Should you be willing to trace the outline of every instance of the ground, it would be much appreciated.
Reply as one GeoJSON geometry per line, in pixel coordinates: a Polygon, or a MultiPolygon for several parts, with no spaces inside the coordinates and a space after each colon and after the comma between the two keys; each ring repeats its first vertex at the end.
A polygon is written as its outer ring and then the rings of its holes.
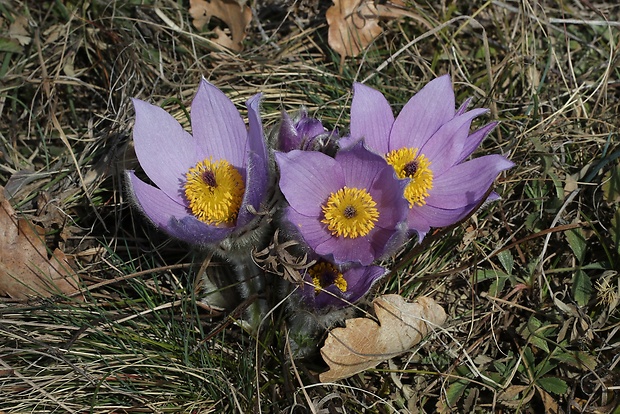
{"type": "Polygon", "coordinates": [[[618,67],[620,7],[609,1],[477,1],[407,2],[408,15],[378,23],[385,31],[356,57],[342,57],[329,46],[325,14],[332,1],[250,2],[254,13],[240,52],[220,48],[213,40],[214,27],[225,25],[215,19],[199,30],[193,26],[187,1],[57,1],[0,2],[0,184],[18,217],[44,228],[47,247],[64,252],[80,278],[83,295],[23,299],[0,297],[0,413],[54,412],[320,412],[495,412],[620,413],[619,347],[620,179],[619,148],[620,74],[618,67]],[[500,124],[474,155],[502,153],[516,164],[493,185],[500,198],[453,227],[431,234],[424,245],[411,244],[383,264],[393,269],[359,306],[370,311],[369,299],[381,293],[397,293],[412,301],[423,294],[436,300],[448,313],[448,323],[409,352],[345,380],[324,385],[316,375],[327,367],[316,353],[304,358],[292,357],[285,336],[284,309],[276,309],[258,332],[246,331],[238,320],[247,302],[220,310],[200,302],[204,254],[155,230],[132,205],[124,185],[123,171],[139,168],[132,145],[133,97],[162,106],[188,127],[187,109],[202,76],[220,88],[244,111],[244,101],[262,91],[262,117],[267,129],[277,124],[282,110],[293,112],[303,105],[329,128],[347,132],[353,81],[363,82],[383,92],[398,112],[411,96],[433,78],[450,72],[459,104],[472,97],[471,107],[491,108],[475,125],[499,119],[500,124]]]}

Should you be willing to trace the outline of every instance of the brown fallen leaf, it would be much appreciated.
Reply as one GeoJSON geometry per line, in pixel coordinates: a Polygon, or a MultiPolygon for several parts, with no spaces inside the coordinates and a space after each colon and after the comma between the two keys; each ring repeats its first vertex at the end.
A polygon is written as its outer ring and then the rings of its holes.
{"type": "Polygon", "coordinates": [[[427,297],[419,297],[415,303],[408,303],[399,295],[392,294],[379,296],[373,302],[376,316],[380,324],[368,318],[357,318],[346,320],[346,327],[333,329],[329,334],[321,351],[323,358],[330,367],[328,371],[321,373],[319,377],[322,382],[330,382],[342,379],[376,366],[381,362],[405,352],[421,341],[424,336],[444,323],[447,317],[443,308],[432,299],[427,297]]]}
{"type": "Polygon", "coordinates": [[[0,186],[0,295],[22,300],[35,296],[47,297],[58,294],[69,294],[78,291],[77,277],[71,268],[64,253],[57,248],[48,258],[48,251],[45,241],[45,233],[43,228],[23,219],[17,217],[11,205],[4,195],[4,188],[0,186]]]}
{"type": "Polygon", "coordinates": [[[333,0],[333,5],[326,11],[326,18],[329,26],[328,37],[328,43],[330,47],[342,56],[356,56],[370,44],[383,30],[378,23],[380,19],[392,19],[400,16],[412,14],[404,6],[404,0],[395,0],[380,3],[375,0],[333,0]]]}
{"type": "Polygon", "coordinates": [[[227,0],[211,0],[208,2],[205,0],[190,0],[190,6],[189,13],[193,19],[193,23],[196,28],[200,30],[204,25],[208,23],[212,16],[217,18],[226,24],[230,30],[231,35],[229,37],[221,28],[217,27],[213,30],[216,35],[214,42],[224,47],[238,52],[243,49],[242,42],[246,35],[245,30],[252,18],[252,10],[245,4],[245,1],[227,0]]]}

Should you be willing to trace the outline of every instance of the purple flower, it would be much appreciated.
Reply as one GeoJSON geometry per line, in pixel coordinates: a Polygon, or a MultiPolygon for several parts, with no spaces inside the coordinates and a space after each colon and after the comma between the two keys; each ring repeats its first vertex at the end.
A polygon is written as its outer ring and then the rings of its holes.
{"type": "Polygon", "coordinates": [[[341,146],[345,147],[363,138],[368,148],[384,156],[399,178],[411,178],[404,194],[409,203],[408,216],[408,226],[410,230],[415,230],[421,240],[431,227],[442,227],[454,224],[469,214],[480,202],[499,173],[514,166],[512,162],[497,153],[465,161],[498,123],[492,122],[469,135],[471,121],[489,110],[477,109],[466,111],[466,103],[456,112],[454,93],[449,75],[445,75],[432,81],[409,100],[395,120],[388,102],[380,92],[359,83],[355,84],[351,111],[350,136],[340,141],[341,146]]]}
{"type": "Polygon", "coordinates": [[[332,257],[336,264],[356,262],[366,265],[388,254],[402,243],[406,229],[404,223],[409,205],[402,195],[407,181],[396,179],[393,170],[383,158],[367,150],[361,142],[346,150],[342,150],[333,158],[320,152],[295,150],[288,153],[276,153],[276,160],[280,169],[280,188],[289,205],[286,211],[286,219],[293,224],[307,245],[319,255],[332,257]]]}
{"type": "Polygon", "coordinates": [[[255,217],[251,210],[258,211],[266,193],[268,181],[267,156],[258,109],[260,94],[254,96],[247,101],[249,124],[249,130],[232,102],[217,87],[202,79],[191,107],[192,135],[186,132],[176,120],[161,108],[137,99],[133,100],[136,116],[133,134],[136,154],[145,173],[157,188],[138,179],[132,170],[127,172],[130,190],[138,205],[154,225],[175,237],[193,244],[210,244],[219,242],[245,226],[255,217]]]}
{"type": "Polygon", "coordinates": [[[282,113],[282,119],[278,133],[278,147],[281,151],[288,152],[296,149],[303,150],[320,150],[324,149],[331,150],[335,153],[335,140],[337,136],[337,132],[328,132],[319,120],[309,117],[305,108],[302,108],[297,116],[293,119],[285,112],[282,113]]]}
{"type": "Polygon", "coordinates": [[[306,270],[302,291],[302,295],[306,304],[317,309],[328,307],[343,307],[355,302],[365,295],[376,282],[388,272],[385,268],[378,266],[341,267],[325,260],[320,259],[306,270]]]}

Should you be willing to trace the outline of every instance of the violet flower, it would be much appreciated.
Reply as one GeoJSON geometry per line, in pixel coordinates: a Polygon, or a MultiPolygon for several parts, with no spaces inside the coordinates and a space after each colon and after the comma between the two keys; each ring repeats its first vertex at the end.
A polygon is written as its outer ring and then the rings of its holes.
{"type": "Polygon", "coordinates": [[[260,93],[247,100],[249,124],[249,130],[232,102],[217,87],[202,79],[191,107],[192,135],[186,132],[175,119],[161,108],[133,98],[136,116],[133,134],[136,155],[145,173],[157,187],[148,184],[138,178],[133,171],[127,171],[130,192],[134,197],[137,204],[154,225],[172,236],[193,244],[214,244],[232,235],[245,231],[245,227],[256,217],[252,211],[259,211],[261,202],[266,194],[268,181],[267,154],[258,109],[260,93]]]}
{"type": "Polygon", "coordinates": [[[287,153],[276,153],[276,160],[280,169],[280,188],[289,205],[286,211],[286,219],[293,224],[307,245],[320,256],[331,256],[337,264],[356,262],[367,265],[397,249],[404,239],[406,229],[404,223],[409,205],[402,195],[407,181],[396,179],[393,170],[383,158],[367,150],[361,142],[348,149],[340,151],[334,158],[320,152],[295,150],[287,153]]]}
{"type": "Polygon", "coordinates": [[[337,131],[329,132],[322,124],[319,120],[308,116],[306,109],[302,107],[298,114],[293,119],[285,112],[282,113],[282,118],[278,132],[278,149],[284,152],[288,152],[296,149],[309,151],[314,150],[329,153],[335,153],[337,148],[335,144],[337,136],[337,131]]]}
{"type": "Polygon", "coordinates": [[[403,194],[409,203],[407,226],[418,233],[419,241],[433,227],[443,227],[456,223],[470,213],[481,201],[499,173],[514,166],[512,162],[499,154],[487,155],[464,162],[498,123],[494,121],[469,135],[471,121],[489,110],[485,109],[466,110],[467,103],[455,112],[455,99],[450,77],[446,75],[432,81],[411,98],[395,120],[389,103],[381,93],[367,86],[357,83],[353,87],[354,93],[351,110],[350,137],[340,140],[340,146],[345,147],[363,138],[368,148],[384,156],[399,178],[411,178],[403,194]]]}
{"type": "Polygon", "coordinates": [[[342,307],[347,306],[355,302],[365,295],[375,283],[389,271],[379,266],[340,267],[326,260],[319,259],[316,263],[307,269],[304,279],[305,283],[302,288],[302,295],[306,304],[316,309],[320,309],[328,307],[342,307]]]}

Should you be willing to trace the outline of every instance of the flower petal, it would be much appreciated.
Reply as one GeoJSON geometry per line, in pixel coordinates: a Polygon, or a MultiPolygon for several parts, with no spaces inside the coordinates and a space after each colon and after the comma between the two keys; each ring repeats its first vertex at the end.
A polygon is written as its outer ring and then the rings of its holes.
{"type": "Polygon", "coordinates": [[[478,201],[477,203],[473,203],[458,209],[443,209],[428,205],[416,207],[416,214],[425,218],[427,223],[432,227],[438,228],[452,225],[458,222],[468,215],[479,203],[478,201]]]}
{"type": "Polygon", "coordinates": [[[381,154],[386,154],[388,150],[389,136],[394,120],[393,112],[388,102],[382,93],[374,89],[359,83],[355,83],[353,87],[354,91],[351,108],[351,118],[350,125],[351,133],[350,144],[363,137],[369,148],[381,154]]]}
{"type": "Polygon", "coordinates": [[[212,156],[214,160],[224,159],[236,167],[245,167],[246,156],[247,134],[244,122],[232,101],[216,87],[204,79],[202,79],[191,106],[192,133],[196,141],[196,150],[201,160],[212,156]]]}
{"type": "Polygon", "coordinates": [[[462,154],[464,145],[469,135],[471,122],[475,117],[489,111],[486,109],[481,108],[469,111],[462,115],[454,117],[440,128],[426,143],[420,150],[431,162],[431,169],[436,178],[449,168],[456,164],[462,154]]]}
{"type": "Polygon", "coordinates": [[[186,172],[198,161],[194,148],[194,141],[191,135],[187,133],[175,119],[163,109],[138,99],[133,99],[136,117],[133,133],[135,151],[142,168],[148,176],[166,195],[179,203],[184,203],[181,187],[185,179],[186,172]]]}
{"type": "Polygon", "coordinates": [[[282,113],[282,117],[278,133],[278,149],[284,152],[288,152],[297,149],[301,149],[301,138],[297,130],[293,121],[287,113],[284,110],[282,113]]]}
{"type": "Polygon", "coordinates": [[[183,205],[178,203],[169,197],[162,191],[144,182],[135,176],[134,171],[127,171],[127,181],[129,185],[129,191],[134,196],[137,203],[141,209],[155,226],[172,236],[192,244],[209,243],[221,240],[226,236],[231,233],[232,228],[219,228],[207,225],[199,221],[189,213],[188,209],[183,205]]]}
{"type": "Polygon", "coordinates": [[[249,126],[248,135],[248,149],[246,175],[246,186],[243,200],[237,220],[237,227],[245,225],[255,216],[254,213],[248,210],[246,206],[251,205],[255,211],[260,211],[260,203],[264,200],[269,182],[267,161],[267,153],[261,120],[259,112],[259,105],[262,95],[258,94],[247,100],[249,126]]]}
{"type": "Polygon", "coordinates": [[[452,167],[434,181],[433,188],[429,191],[430,195],[425,199],[428,205],[445,209],[458,209],[471,204],[475,204],[479,202],[499,173],[514,166],[515,164],[498,154],[493,154],[474,159],[452,167]]]}
{"type": "Polygon", "coordinates": [[[455,116],[455,100],[451,82],[449,75],[445,75],[431,81],[409,100],[394,122],[390,136],[389,150],[399,149],[404,147],[421,148],[432,135],[444,124],[455,116]]]}
{"type": "Polygon", "coordinates": [[[418,208],[410,208],[408,214],[407,225],[410,231],[416,232],[418,236],[418,243],[421,242],[424,237],[430,230],[431,226],[428,221],[426,217],[422,214],[418,214],[418,208]]]}
{"type": "Polygon", "coordinates": [[[498,122],[492,122],[477,130],[468,136],[463,147],[462,152],[460,157],[456,163],[458,164],[471,155],[480,144],[488,135],[498,124],[498,122]]]}
{"type": "Polygon", "coordinates": [[[287,153],[275,152],[276,160],[280,169],[279,187],[290,205],[298,212],[305,215],[318,217],[322,212],[321,208],[331,193],[337,191],[345,185],[342,171],[336,160],[322,153],[296,150],[287,153]]]}
{"type": "Polygon", "coordinates": [[[387,163],[384,158],[366,149],[363,140],[351,147],[341,150],[336,154],[335,159],[341,166],[344,176],[344,181],[345,185],[351,188],[369,189],[372,186],[380,172],[384,170],[393,170],[387,163]]]}
{"type": "Polygon", "coordinates": [[[380,244],[381,239],[388,239],[380,236],[384,235],[384,230],[376,228],[365,237],[350,238],[338,237],[332,237],[317,245],[314,249],[317,254],[328,257],[333,257],[333,261],[338,264],[351,263],[358,263],[365,266],[371,264],[377,256],[375,248],[383,248],[380,244]],[[372,241],[377,241],[374,247],[372,241]]]}
{"type": "Polygon", "coordinates": [[[326,225],[320,222],[320,218],[315,216],[308,216],[301,214],[291,207],[287,207],[285,211],[285,218],[295,229],[301,236],[307,245],[313,250],[320,244],[333,237],[328,230],[326,225]]]}
{"type": "MultiPolygon", "coordinates": [[[[343,307],[355,302],[365,295],[375,283],[387,273],[387,269],[377,266],[364,266],[362,267],[355,267],[344,271],[343,275],[347,283],[347,288],[345,292],[341,292],[336,286],[330,286],[326,288],[314,297],[314,307],[320,309],[330,306],[337,307],[343,307]]],[[[310,293],[314,296],[314,286],[309,286],[310,293]]]]}

